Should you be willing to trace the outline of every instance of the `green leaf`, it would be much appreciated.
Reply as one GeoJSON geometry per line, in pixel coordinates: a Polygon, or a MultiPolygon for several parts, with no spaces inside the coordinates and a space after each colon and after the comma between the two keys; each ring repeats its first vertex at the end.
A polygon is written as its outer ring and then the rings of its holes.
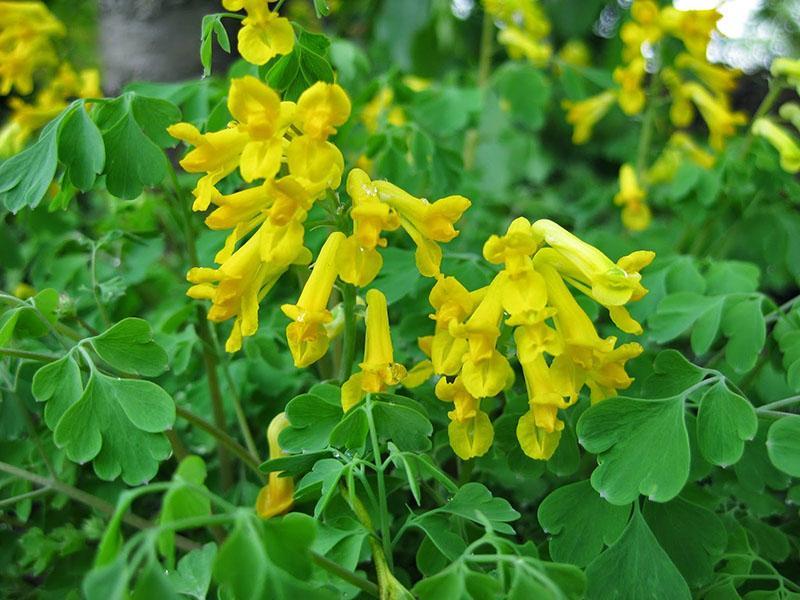
{"type": "Polygon", "coordinates": [[[507,109],[515,120],[521,123],[531,130],[538,130],[544,125],[551,94],[551,87],[547,79],[541,71],[527,64],[519,62],[509,62],[496,71],[493,77],[493,84],[501,100],[501,105],[507,109]]]}
{"type": "Polygon", "coordinates": [[[260,524],[250,514],[245,514],[236,520],[233,530],[219,549],[213,566],[213,578],[220,586],[220,592],[226,593],[220,597],[230,597],[240,600],[265,597],[264,593],[269,568],[267,554],[261,537],[260,524]]]}
{"type": "Polygon", "coordinates": [[[330,458],[317,461],[312,470],[301,479],[297,486],[295,493],[298,497],[309,492],[313,488],[321,483],[320,498],[315,507],[314,511],[315,517],[321,515],[327,505],[332,499],[334,494],[337,490],[337,485],[340,479],[345,476],[349,467],[338,460],[330,458]]]}
{"type": "Polygon", "coordinates": [[[56,445],[65,449],[69,459],[82,464],[93,459],[95,472],[101,479],[112,480],[121,474],[124,481],[130,485],[137,485],[152,479],[158,470],[158,462],[170,456],[171,446],[162,432],[171,428],[175,419],[175,407],[171,397],[160,387],[149,381],[112,378],[94,371],[80,399],[65,411],[53,432],[56,445]]]}
{"type": "Polygon", "coordinates": [[[301,513],[290,513],[280,518],[269,519],[263,522],[265,549],[272,563],[284,571],[300,579],[308,579],[312,572],[311,567],[312,563],[309,550],[316,536],[316,522],[314,518],[301,513]]]}
{"type": "Polygon", "coordinates": [[[484,520],[488,520],[494,530],[502,533],[513,534],[515,530],[507,523],[520,518],[520,514],[503,498],[494,497],[487,487],[477,482],[471,482],[461,487],[445,506],[440,508],[441,511],[460,516],[482,525],[484,520]]]}
{"type": "Polygon", "coordinates": [[[44,412],[44,419],[46,424],[51,430],[55,430],[58,422],[69,407],[79,400],[83,391],[79,366],[70,353],[58,360],[42,367],[36,372],[33,378],[31,391],[38,402],[47,402],[44,412]]]}
{"type": "Polygon", "coordinates": [[[654,374],[647,378],[644,383],[644,393],[647,397],[658,398],[669,398],[680,394],[703,379],[705,371],[690,362],[679,352],[675,350],[669,349],[659,352],[653,364],[654,374]]]}
{"type": "Polygon", "coordinates": [[[57,165],[57,150],[58,122],[70,109],[68,108],[49,126],[44,129],[36,142],[21,152],[0,164],[0,200],[8,210],[15,214],[24,207],[35,208],[44,196],[53,180],[57,165]]]}
{"type": "Polygon", "coordinates": [[[314,0],[314,5],[317,18],[320,18],[324,16],[329,16],[331,9],[327,1],[328,0],[314,0]]]}
{"type": "Polygon", "coordinates": [[[466,544],[462,538],[454,532],[452,518],[438,513],[429,513],[413,518],[409,523],[424,532],[430,541],[443,556],[450,561],[455,561],[463,554],[466,549],[466,544]]]}
{"type": "MultiPolygon", "coordinates": [[[[165,524],[187,518],[211,515],[211,505],[208,493],[204,493],[205,488],[204,483],[207,475],[206,466],[202,458],[198,456],[190,455],[181,461],[173,476],[174,485],[164,494],[161,511],[159,518],[159,524],[165,524]]],[[[173,567],[175,559],[175,531],[163,531],[158,538],[158,548],[162,555],[166,557],[168,566],[173,567]]]]}
{"type": "Polygon", "coordinates": [[[279,440],[282,448],[288,453],[310,453],[322,450],[328,447],[330,437],[332,432],[342,418],[342,412],[338,388],[328,384],[322,384],[314,387],[309,393],[294,397],[286,406],[286,413],[291,425],[281,433],[279,440]]]}
{"type": "Polygon", "coordinates": [[[203,77],[208,77],[211,73],[212,68],[213,38],[215,35],[219,45],[225,52],[230,53],[230,40],[222,21],[223,14],[213,14],[205,15],[202,20],[201,31],[201,41],[200,50],[201,64],[203,67],[203,77]]]}
{"type": "Polygon", "coordinates": [[[95,567],[86,574],[82,584],[82,590],[86,600],[124,600],[128,598],[127,588],[131,575],[125,555],[120,555],[116,560],[100,567],[95,567]]]}
{"type": "Polygon", "coordinates": [[[363,404],[349,410],[338,424],[334,428],[330,434],[330,443],[332,447],[356,450],[363,448],[369,429],[368,421],[363,404]]]}
{"type": "Polygon", "coordinates": [[[661,504],[647,502],[644,509],[644,517],[656,538],[691,587],[700,587],[710,581],[716,564],[720,559],[727,545],[727,534],[724,524],[712,511],[679,497],[669,502],[661,504]]]}
{"type": "Polygon", "coordinates": [[[65,175],[75,188],[85,192],[92,188],[96,178],[103,170],[105,163],[105,149],[101,133],[93,121],[89,118],[85,106],[79,105],[65,117],[58,140],[58,153],[59,159],[65,166],[65,175]]]}
{"type": "Polygon", "coordinates": [[[449,567],[430,577],[423,579],[416,584],[412,590],[414,594],[422,600],[438,600],[446,598],[462,598],[466,597],[466,587],[465,576],[467,569],[462,561],[457,561],[449,567]]]}
{"type": "Polygon", "coordinates": [[[372,410],[378,435],[383,438],[393,441],[399,449],[404,450],[421,452],[430,448],[430,439],[433,429],[432,425],[418,403],[412,400],[398,396],[383,394],[375,397],[380,399],[372,404],[372,410]]]}
{"type": "Polygon", "coordinates": [[[598,495],[587,480],[563,486],[550,493],[540,504],[537,515],[543,530],[550,535],[549,547],[552,558],[557,561],[571,563],[584,568],[603,550],[604,546],[610,545],[618,538],[628,522],[631,508],[630,504],[619,506],[608,503],[598,495]]]}
{"type": "Polygon", "coordinates": [[[106,150],[106,186],[111,194],[123,198],[131,199],[139,196],[145,187],[158,185],[167,174],[167,160],[161,148],[171,146],[177,143],[166,131],[167,126],[180,120],[180,112],[174,104],[163,99],[149,98],[129,92],[101,106],[94,117],[101,129],[106,150]]]}
{"type": "Polygon", "coordinates": [[[101,358],[115,368],[124,372],[147,376],[157,376],[166,369],[168,360],[166,352],[153,340],[153,333],[149,324],[142,319],[130,317],[122,320],[98,336],[89,338],[91,345],[101,358]]]}
{"type": "Polygon", "coordinates": [[[706,276],[708,294],[719,294],[752,293],[757,291],[759,283],[760,271],[758,267],[751,263],[736,261],[715,261],[710,264],[706,276]]]}
{"type": "Polygon", "coordinates": [[[766,448],[769,458],[774,466],[792,477],[800,477],[800,414],[781,418],[773,423],[768,431],[766,448]]]}
{"type": "Polygon", "coordinates": [[[730,391],[724,381],[719,381],[708,389],[702,397],[697,417],[697,438],[700,452],[705,459],[713,464],[724,467],[734,464],[740,459],[744,451],[744,444],[755,437],[758,427],[756,412],[751,403],[741,396],[730,391]]]}
{"type": "Polygon", "coordinates": [[[168,575],[174,590],[179,593],[193,597],[199,600],[204,600],[207,596],[212,574],[212,567],[217,551],[217,545],[212,542],[190,551],[179,560],[175,571],[171,571],[168,575]]]}
{"type": "Polygon", "coordinates": [[[681,574],[659,543],[637,508],[621,536],[609,549],[594,560],[585,570],[588,581],[587,600],[605,600],[609,598],[637,600],[644,598],[690,599],[691,595],[687,585],[681,574]]]}
{"type": "Polygon", "coordinates": [[[748,371],[754,367],[766,340],[766,325],[761,306],[762,302],[760,298],[754,298],[741,301],[725,309],[722,326],[723,331],[729,338],[725,353],[726,361],[738,372],[743,373],[748,371]]]}
{"type": "Polygon", "coordinates": [[[178,600],[180,597],[173,589],[170,581],[166,575],[163,568],[153,555],[142,568],[138,574],[136,581],[136,585],[130,600],[149,600],[155,598],[167,600],[178,600]]]}
{"type": "MultiPolygon", "coordinates": [[[[709,311],[717,310],[718,299],[691,292],[678,292],[665,297],[659,304],[656,312],[648,319],[649,331],[657,342],[664,343],[676,338],[689,329],[697,321],[709,311]]],[[[700,341],[705,341],[710,334],[705,333],[700,341]]],[[[706,324],[705,329],[711,329],[706,324]]]]}
{"type": "Polygon", "coordinates": [[[597,455],[598,466],[591,476],[592,485],[603,498],[616,505],[626,504],[637,499],[640,493],[657,502],[669,501],[679,493],[688,479],[690,463],[690,452],[688,435],[684,419],[684,403],[682,397],[653,400],[619,397],[605,400],[589,408],[580,418],[578,424],[579,441],[585,449],[597,455]]]}

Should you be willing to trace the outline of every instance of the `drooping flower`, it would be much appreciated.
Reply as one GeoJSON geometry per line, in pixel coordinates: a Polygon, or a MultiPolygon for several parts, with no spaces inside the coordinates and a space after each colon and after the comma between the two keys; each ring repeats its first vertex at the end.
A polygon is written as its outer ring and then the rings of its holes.
{"type": "Polygon", "coordinates": [[[280,307],[283,313],[293,321],[286,328],[287,341],[296,367],[305,367],[319,360],[328,350],[329,338],[325,325],[332,321],[332,316],[327,307],[337,275],[336,256],[338,249],[345,236],[340,232],[334,232],[329,235],[321,250],[308,279],[296,304],[285,304],[280,307]]]}
{"type": "Polygon", "coordinates": [[[737,127],[747,122],[744,113],[731,111],[725,98],[714,97],[706,88],[695,82],[688,82],[683,85],[684,92],[694,102],[701,114],[709,130],[709,142],[712,148],[720,150],[724,147],[725,139],[734,135],[737,127]]]}
{"type": "Polygon", "coordinates": [[[790,134],[787,130],[780,126],[770,119],[765,117],[760,117],[753,122],[752,129],[753,134],[764,138],[779,152],[781,168],[790,173],[796,173],[800,172],[800,146],[796,138],[790,134]]]}
{"type": "Polygon", "coordinates": [[[434,370],[438,374],[454,376],[461,369],[462,359],[468,348],[468,342],[464,337],[454,337],[450,331],[451,325],[456,326],[462,323],[472,312],[475,302],[474,298],[466,288],[454,277],[444,277],[436,282],[429,295],[429,302],[436,312],[429,317],[437,323],[430,347],[430,355],[434,370]]]}
{"type": "Polygon", "coordinates": [[[796,59],[787,57],[778,57],[773,60],[770,67],[770,71],[773,77],[785,77],[790,84],[796,87],[800,94],[800,59],[796,59]]]}
{"type": "Polygon", "coordinates": [[[454,409],[448,412],[450,423],[448,427],[448,433],[450,444],[456,455],[463,460],[468,460],[475,457],[483,456],[491,447],[494,437],[494,430],[488,415],[480,409],[480,400],[474,397],[466,390],[460,377],[456,377],[451,384],[444,378],[439,379],[435,388],[436,395],[440,400],[454,403],[454,409]]]}
{"type": "MultiPolygon", "coordinates": [[[[293,505],[294,483],[291,476],[282,476],[282,471],[271,471],[269,475],[268,482],[259,492],[256,502],[256,511],[261,518],[268,518],[282,514],[290,510],[293,505]]],[[[267,429],[267,437],[269,449],[269,458],[272,460],[286,456],[279,442],[279,434],[291,425],[284,411],[273,418],[267,429]]]]}
{"type": "Polygon", "coordinates": [[[245,10],[247,15],[242,22],[242,28],[238,34],[238,51],[246,61],[256,65],[262,65],[266,63],[276,55],[287,54],[292,51],[295,41],[294,32],[290,21],[286,18],[278,16],[277,12],[270,10],[265,0],[221,0],[225,9],[231,11],[245,10]]]}
{"type": "Polygon", "coordinates": [[[613,75],[614,80],[620,85],[617,101],[625,114],[630,115],[635,115],[641,112],[645,105],[646,97],[642,84],[645,73],[645,62],[643,57],[639,56],[632,60],[626,65],[615,68],[613,75]]]}
{"type": "Polygon", "coordinates": [[[346,122],[349,117],[351,109],[351,104],[347,95],[339,85],[319,81],[304,91],[298,101],[296,117],[297,124],[304,134],[320,140],[325,140],[336,133],[336,128],[346,122]]]}
{"type": "Polygon", "coordinates": [[[346,412],[361,401],[365,393],[374,393],[384,391],[387,387],[399,384],[406,375],[406,370],[401,364],[394,362],[393,349],[390,332],[386,297],[379,290],[372,288],[366,294],[367,309],[366,316],[366,337],[364,359],[360,364],[360,371],[354,374],[343,384],[341,398],[343,409],[346,412]]]}
{"type": "Polygon", "coordinates": [[[642,231],[649,226],[651,218],[650,210],[645,201],[647,192],[639,185],[635,170],[631,165],[626,163],[622,165],[619,175],[620,190],[614,197],[614,204],[623,207],[622,214],[622,220],[625,227],[632,231],[642,231]]]}
{"type": "Polygon", "coordinates": [[[610,89],[587,99],[575,102],[567,100],[562,101],[562,106],[567,110],[566,121],[574,127],[572,142],[579,145],[587,142],[590,138],[595,125],[608,111],[613,105],[616,99],[616,94],[610,89]]]}

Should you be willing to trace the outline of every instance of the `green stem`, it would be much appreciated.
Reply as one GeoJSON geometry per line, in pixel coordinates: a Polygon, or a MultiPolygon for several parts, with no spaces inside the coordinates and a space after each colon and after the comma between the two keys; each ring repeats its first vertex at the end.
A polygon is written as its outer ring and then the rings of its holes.
{"type": "Polygon", "coordinates": [[[371,393],[366,395],[366,412],[372,448],[378,486],[379,513],[381,536],[385,557],[390,569],[393,565],[387,499],[385,480],[376,428],[372,411],[372,402],[371,393]]]}
{"type": "Polygon", "coordinates": [[[32,499],[52,492],[53,490],[48,487],[42,487],[26,493],[21,494],[8,498],[0,500],[0,508],[14,505],[25,500],[32,499]]]}
{"type": "Polygon", "coordinates": [[[377,585],[367,579],[358,576],[336,563],[328,559],[324,556],[311,550],[310,554],[313,562],[330,573],[338,577],[374,597],[379,597],[379,589],[377,585]]]}
{"type": "Polygon", "coordinates": [[[102,321],[105,328],[108,328],[111,322],[104,305],[103,305],[99,296],[99,286],[97,278],[96,263],[96,257],[98,248],[98,244],[92,241],[92,249],[91,254],[90,267],[92,286],[92,293],[102,321]]]}
{"type": "Polygon", "coordinates": [[[794,404],[800,403],[800,395],[794,396],[775,401],[758,407],[755,409],[759,412],[764,412],[794,404]]]}
{"type": "Polygon", "coordinates": [[[644,117],[637,150],[636,163],[635,167],[637,175],[640,179],[643,177],[652,140],[656,110],[656,103],[653,101],[656,97],[659,91],[660,80],[657,73],[653,73],[647,91],[647,98],[648,102],[644,117]]]}
{"type": "MultiPolygon", "coordinates": [[[[21,479],[26,480],[39,486],[65,495],[74,500],[110,516],[115,514],[116,508],[111,504],[93,495],[58,480],[46,478],[4,462],[0,461],[0,471],[21,479]]],[[[121,518],[124,522],[141,530],[153,528],[153,523],[136,515],[127,514],[121,518]]],[[[184,549],[192,549],[196,547],[196,543],[176,535],[176,543],[184,549]]]]}
{"type": "Polygon", "coordinates": [[[219,446],[224,448],[241,459],[243,463],[259,476],[264,483],[267,479],[264,473],[260,470],[258,461],[243,447],[223,430],[211,423],[180,406],[176,406],[176,415],[205,431],[214,437],[217,441],[219,446]]]}
{"type": "Polygon", "coordinates": [[[46,354],[8,348],[0,347],[0,355],[3,355],[11,357],[40,362],[53,362],[60,359],[59,357],[46,354]]]}
{"type": "Polygon", "coordinates": [[[342,353],[339,378],[341,383],[347,382],[352,372],[352,368],[355,357],[356,343],[356,316],[355,312],[356,304],[356,290],[354,286],[350,284],[345,284],[342,290],[344,318],[345,319],[342,345],[342,353]]]}

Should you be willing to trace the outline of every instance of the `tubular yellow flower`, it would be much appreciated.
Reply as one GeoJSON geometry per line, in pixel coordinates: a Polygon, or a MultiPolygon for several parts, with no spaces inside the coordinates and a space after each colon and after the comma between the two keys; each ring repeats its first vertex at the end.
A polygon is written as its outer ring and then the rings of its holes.
{"type": "Polygon", "coordinates": [[[498,35],[498,41],[506,47],[510,56],[515,59],[524,57],[535,66],[541,67],[546,65],[552,54],[552,47],[549,43],[545,42],[528,32],[516,26],[510,25],[500,31],[498,35]]]}
{"type": "Polygon", "coordinates": [[[589,49],[583,41],[579,39],[570,39],[559,49],[558,56],[562,62],[572,65],[582,67],[591,65],[591,57],[589,49]]]}
{"type": "Polygon", "coordinates": [[[688,127],[694,119],[695,115],[694,108],[684,88],[684,82],[675,70],[669,67],[667,67],[661,70],[660,77],[669,90],[672,101],[670,109],[670,119],[675,127],[688,127]]]}
{"type": "Polygon", "coordinates": [[[444,377],[438,381],[435,388],[436,395],[440,400],[454,403],[454,410],[449,411],[448,415],[451,421],[448,427],[448,433],[450,444],[456,455],[463,460],[467,460],[484,455],[492,445],[494,437],[494,431],[488,415],[479,408],[480,400],[470,395],[462,383],[461,378],[457,377],[451,384],[444,377]]]}
{"type": "Polygon", "coordinates": [[[649,264],[655,256],[653,252],[639,251],[620,259],[616,264],[599,250],[581,240],[552,221],[546,220],[538,220],[532,226],[532,231],[541,237],[566,260],[559,262],[558,269],[568,278],[581,282],[590,287],[592,296],[604,306],[620,306],[631,300],[638,300],[648,292],[641,284],[640,270],[649,264]]]}
{"type": "Polygon", "coordinates": [[[444,277],[436,282],[429,295],[429,301],[436,311],[430,318],[436,322],[435,332],[431,342],[430,355],[434,370],[437,374],[454,375],[462,368],[462,358],[468,350],[468,343],[466,339],[455,337],[450,333],[451,323],[458,325],[471,313],[474,306],[474,299],[466,288],[453,277],[444,277]]]}
{"type": "Polygon", "coordinates": [[[342,387],[342,404],[345,412],[357,404],[365,393],[381,392],[390,386],[397,385],[406,375],[406,369],[400,364],[394,362],[392,341],[389,325],[387,303],[385,296],[378,289],[370,289],[366,295],[367,308],[366,317],[366,338],[364,360],[359,366],[361,371],[352,375],[342,387]]]}
{"type": "Polygon", "coordinates": [[[780,154],[780,163],[782,168],[789,173],[796,173],[800,171],[800,147],[796,139],[787,131],[769,119],[764,117],[760,117],[752,124],[752,133],[759,136],[767,140],[780,154]]]}
{"type": "Polygon", "coordinates": [[[228,108],[237,123],[238,130],[250,138],[243,148],[240,159],[240,169],[243,179],[249,182],[259,178],[271,178],[276,175],[280,167],[283,150],[283,134],[291,121],[295,107],[294,103],[281,101],[278,95],[268,86],[253,76],[247,76],[242,78],[232,79],[228,99],[228,108]]]}
{"type": "Polygon", "coordinates": [[[576,102],[566,100],[562,102],[563,109],[567,110],[566,121],[574,127],[572,142],[579,145],[586,142],[590,139],[594,126],[608,111],[616,100],[616,94],[610,89],[595,96],[576,102]]]}
{"type": "Polygon", "coordinates": [[[265,0],[223,0],[222,4],[226,10],[233,11],[244,9],[248,14],[242,21],[243,28],[238,32],[238,49],[243,58],[252,64],[263,65],[276,55],[287,54],[292,50],[295,41],[293,28],[289,20],[270,10],[265,0]]]}
{"type": "Polygon", "coordinates": [[[670,6],[663,9],[660,15],[661,26],[667,31],[682,41],[689,52],[700,59],[705,57],[709,40],[721,15],[716,9],[683,11],[670,6]]]}
{"type": "MultiPolygon", "coordinates": [[[[267,518],[282,514],[290,510],[293,505],[294,483],[292,477],[282,477],[282,472],[274,471],[269,474],[268,483],[260,490],[256,502],[256,510],[260,517],[267,518]]],[[[267,436],[270,460],[286,456],[281,447],[279,441],[279,434],[288,427],[290,423],[285,413],[281,412],[273,418],[267,429],[267,436]]]]}
{"type": "Polygon", "coordinates": [[[678,131],[673,133],[669,141],[669,145],[679,150],[697,165],[706,169],[712,168],[716,161],[716,157],[703,149],[685,132],[678,131]]]}
{"type": "Polygon", "coordinates": [[[207,209],[214,194],[214,186],[238,167],[241,154],[249,139],[248,135],[240,131],[234,126],[220,131],[201,134],[195,126],[189,123],[178,123],[166,128],[170,135],[195,147],[180,162],[181,167],[188,172],[193,173],[205,172],[208,174],[199,180],[193,192],[195,199],[192,209],[196,211],[202,211],[207,209]]]}
{"type": "Polygon", "coordinates": [[[454,225],[471,204],[469,200],[462,196],[456,195],[446,197],[429,204],[427,200],[412,196],[400,188],[386,181],[377,181],[372,183],[379,194],[379,198],[398,213],[401,227],[407,232],[417,246],[415,258],[420,274],[429,277],[440,277],[441,249],[436,242],[449,242],[459,234],[454,225]]]}
{"type": "Polygon", "coordinates": [[[303,92],[298,101],[296,119],[304,134],[316,139],[325,140],[336,133],[336,128],[348,120],[351,109],[351,104],[347,95],[339,85],[319,81],[303,92]]]}
{"type": "Polygon", "coordinates": [[[790,84],[796,87],[800,94],[800,59],[795,59],[787,57],[778,57],[773,60],[770,69],[771,74],[775,77],[785,77],[790,84]]]}
{"type": "Polygon", "coordinates": [[[293,320],[286,328],[287,341],[296,367],[305,367],[319,360],[328,350],[329,338],[324,325],[332,320],[332,316],[327,306],[337,275],[336,265],[336,253],[345,236],[340,232],[334,232],[329,235],[321,250],[296,305],[285,304],[280,307],[286,316],[293,320]]]}
{"type": "Polygon", "coordinates": [[[800,132],[800,104],[789,102],[782,105],[779,110],[779,114],[781,118],[789,122],[800,132]]]}
{"type": "Polygon", "coordinates": [[[711,64],[704,57],[700,58],[687,53],[681,53],[676,58],[674,62],[675,66],[692,70],[705,85],[719,95],[723,95],[729,93],[735,89],[741,72],[737,70],[711,64]]]}
{"type": "Polygon", "coordinates": [[[624,226],[633,231],[641,231],[647,228],[650,222],[650,210],[645,202],[646,192],[639,185],[635,170],[631,165],[626,163],[621,166],[619,177],[620,189],[613,199],[615,204],[623,207],[622,218],[624,226]]]}
{"type": "Polygon", "coordinates": [[[720,150],[724,147],[725,139],[734,135],[737,126],[743,125],[746,121],[746,117],[742,112],[732,112],[724,99],[716,98],[702,86],[694,82],[689,82],[682,85],[685,92],[695,104],[703,117],[709,130],[709,143],[715,150],[720,150]]]}
{"type": "Polygon", "coordinates": [[[618,67],[614,70],[613,77],[616,82],[620,85],[620,89],[618,93],[617,100],[620,107],[626,115],[634,115],[640,113],[644,107],[646,99],[642,84],[645,73],[645,60],[640,56],[635,58],[624,67],[618,67]]]}
{"type": "Polygon", "coordinates": [[[548,406],[537,406],[522,416],[518,422],[516,433],[522,449],[527,456],[536,460],[549,460],[557,449],[564,425],[562,421],[556,418],[557,408],[548,406]]]}

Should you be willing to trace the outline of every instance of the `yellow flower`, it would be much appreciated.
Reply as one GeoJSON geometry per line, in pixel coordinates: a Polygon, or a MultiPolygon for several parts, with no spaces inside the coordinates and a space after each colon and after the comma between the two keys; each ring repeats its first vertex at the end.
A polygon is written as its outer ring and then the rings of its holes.
{"type": "Polygon", "coordinates": [[[283,134],[291,121],[296,106],[290,102],[282,102],[276,92],[255,77],[247,76],[231,80],[228,101],[228,107],[231,114],[237,122],[237,130],[246,135],[249,139],[242,149],[240,161],[240,170],[243,179],[248,182],[261,178],[268,179],[274,177],[280,168],[283,151],[283,134]]]}
{"type": "Polygon", "coordinates": [[[556,418],[557,408],[548,406],[537,406],[522,416],[518,422],[516,433],[522,449],[527,456],[536,460],[547,460],[551,458],[558,446],[564,425],[562,421],[556,418]]]}
{"type": "Polygon", "coordinates": [[[347,95],[339,85],[319,81],[302,93],[297,104],[296,122],[304,134],[316,139],[325,140],[336,133],[336,128],[346,122],[350,114],[351,104],[347,95]]]}
{"type": "Polygon", "coordinates": [[[579,39],[571,39],[564,44],[558,52],[558,56],[561,61],[567,64],[581,67],[585,67],[591,65],[591,57],[589,49],[583,41],[579,39]]]}
{"type": "MultiPolygon", "coordinates": [[[[260,517],[267,518],[282,514],[290,510],[293,505],[294,483],[292,477],[282,477],[282,471],[271,471],[268,482],[260,491],[256,501],[256,510],[260,517]]],[[[284,411],[273,418],[267,429],[267,436],[270,460],[286,456],[279,443],[279,434],[291,425],[284,411]]]]}
{"type": "Polygon", "coordinates": [[[293,321],[286,328],[287,341],[296,367],[305,367],[319,360],[327,351],[330,339],[324,326],[332,320],[332,316],[327,306],[337,275],[336,264],[336,255],[339,247],[345,236],[340,232],[330,233],[320,252],[296,305],[285,304],[280,307],[283,313],[293,321]]]}
{"type": "Polygon", "coordinates": [[[600,251],[567,231],[552,221],[542,219],[535,222],[532,227],[533,232],[539,235],[565,259],[557,266],[568,278],[582,283],[588,286],[593,297],[604,306],[621,306],[629,301],[641,299],[648,291],[641,285],[641,276],[639,271],[652,261],[655,254],[649,251],[638,251],[620,259],[616,264],[600,251]]]}
{"type": "Polygon", "coordinates": [[[459,234],[454,225],[471,204],[465,197],[457,195],[449,196],[430,203],[426,200],[412,196],[400,188],[386,181],[377,181],[372,183],[378,192],[380,199],[398,213],[401,227],[407,232],[417,246],[415,257],[418,269],[423,276],[432,277],[440,277],[441,249],[436,242],[449,242],[459,234]]]}
{"type": "Polygon", "coordinates": [[[223,5],[227,11],[235,11],[243,9],[248,13],[242,22],[243,26],[238,35],[238,51],[244,59],[252,64],[263,65],[276,55],[287,54],[292,51],[295,41],[293,28],[289,20],[270,10],[265,0],[223,0],[223,5]]]}
{"type": "Polygon", "coordinates": [[[795,59],[787,57],[778,57],[773,60],[770,69],[771,74],[775,77],[785,77],[790,84],[796,87],[800,94],[800,59],[795,59]]]}
{"type": "Polygon", "coordinates": [[[695,115],[694,108],[687,93],[684,88],[684,82],[675,70],[670,67],[667,67],[661,70],[660,77],[669,90],[672,101],[670,109],[670,119],[676,127],[688,127],[694,119],[695,115]]]}
{"type": "Polygon", "coordinates": [[[800,131],[800,105],[793,102],[789,102],[782,105],[779,110],[779,114],[781,118],[791,123],[796,129],[800,131]]]}
{"type": "Polygon", "coordinates": [[[628,115],[634,115],[640,113],[644,107],[646,99],[645,93],[642,87],[642,83],[645,73],[645,60],[641,57],[637,57],[624,67],[618,67],[614,70],[613,77],[616,82],[620,85],[620,89],[618,93],[617,100],[622,110],[628,115]]]}
{"type": "Polygon", "coordinates": [[[722,150],[726,138],[735,134],[736,127],[746,123],[746,116],[740,112],[732,112],[724,99],[716,98],[702,86],[694,82],[688,82],[683,85],[685,93],[690,97],[697,107],[706,123],[709,130],[710,144],[716,150],[722,150]]]}
{"type": "Polygon", "coordinates": [[[624,44],[623,59],[627,61],[631,61],[641,56],[641,49],[644,44],[654,45],[662,36],[663,32],[659,20],[660,13],[658,4],[651,0],[635,0],[631,6],[632,21],[625,23],[620,30],[620,36],[624,44]]]}
{"type": "Polygon", "coordinates": [[[451,323],[458,326],[472,311],[475,303],[473,297],[465,287],[453,277],[444,277],[436,282],[429,295],[429,301],[436,311],[430,318],[437,322],[429,353],[435,372],[439,374],[454,375],[462,368],[462,358],[468,350],[468,341],[464,338],[454,337],[450,332],[451,323]]]}
{"type": "Polygon", "coordinates": [[[650,211],[645,201],[646,193],[639,185],[635,170],[631,165],[626,163],[621,167],[619,177],[620,189],[614,198],[614,203],[619,206],[623,206],[622,217],[624,226],[633,231],[641,231],[647,228],[650,222],[650,211]]]}
{"type": "Polygon", "coordinates": [[[536,36],[521,28],[513,25],[508,25],[498,33],[498,41],[506,47],[511,57],[515,59],[524,57],[535,66],[541,67],[546,65],[552,54],[552,46],[547,42],[543,41],[536,36]]]}
{"type": "Polygon", "coordinates": [[[360,169],[353,169],[348,176],[347,191],[352,201],[351,215],[354,226],[353,235],[348,238],[340,251],[339,264],[340,276],[344,281],[359,286],[364,286],[371,282],[380,270],[383,261],[376,249],[377,246],[385,247],[387,242],[381,235],[382,231],[391,231],[400,227],[399,215],[392,207],[380,200],[378,190],[365,172],[360,169]]]}
{"type": "Polygon", "coordinates": [[[267,262],[262,259],[263,247],[276,237],[267,221],[240,248],[226,256],[218,255],[217,260],[223,263],[218,269],[197,267],[190,270],[186,279],[194,284],[187,292],[188,296],[197,299],[207,299],[212,301],[212,306],[208,313],[208,320],[219,322],[235,317],[235,322],[225,347],[227,352],[235,352],[241,348],[242,338],[254,334],[258,327],[258,304],[292,262],[306,262],[302,244],[302,227],[292,235],[282,237],[280,248],[272,248],[272,255],[279,260],[267,262]]]}
{"type": "Polygon", "coordinates": [[[334,189],[339,186],[344,167],[344,159],[338,148],[330,142],[316,139],[310,136],[302,135],[293,139],[286,148],[286,158],[290,173],[298,178],[314,197],[318,197],[327,189],[334,189]]]}
{"type": "Polygon", "coordinates": [[[183,169],[191,173],[208,173],[198,181],[193,193],[195,200],[192,208],[196,211],[207,210],[214,193],[214,186],[238,167],[241,154],[249,140],[249,136],[234,126],[220,131],[201,134],[195,126],[189,123],[178,123],[166,128],[170,135],[195,147],[179,162],[183,169]]]}
{"type": "Polygon", "coordinates": [[[469,393],[464,386],[459,376],[450,384],[445,378],[441,378],[436,384],[435,391],[437,398],[443,401],[454,403],[454,410],[448,412],[450,423],[448,427],[448,433],[450,444],[456,455],[463,460],[467,460],[484,455],[492,445],[494,434],[493,428],[488,415],[479,409],[480,401],[469,393]]]}
{"type": "Polygon", "coordinates": [[[695,143],[695,142],[687,133],[678,131],[672,134],[669,141],[669,145],[679,150],[697,165],[703,168],[708,169],[712,168],[716,161],[715,156],[706,151],[695,143]]]}
{"type": "Polygon", "coordinates": [[[372,288],[366,294],[367,309],[366,314],[366,336],[364,360],[359,366],[361,371],[352,375],[342,387],[342,404],[345,412],[357,404],[365,393],[383,392],[389,386],[397,385],[406,375],[406,370],[402,365],[394,362],[393,350],[389,325],[387,303],[385,296],[379,290],[372,288]]]}
{"type": "Polygon", "coordinates": [[[705,58],[708,43],[721,15],[716,9],[683,11],[670,6],[664,8],[661,12],[661,24],[664,29],[682,41],[690,53],[699,58],[705,58]]]}
{"type": "Polygon", "coordinates": [[[576,102],[565,100],[562,103],[563,108],[567,110],[566,121],[574,127],[572,141],[576,144],[582,144],[588,141],[591,136],[594,125],[607,113],[616,100],[616,94],[610,89],[595,96],[576,102]]]}
{"type": "Polygon", "coordinates": [[[752,128],[753,134],[760,136],[767,140],[780,154],[780,163],[782,168],[789,173],[798,173],[800,170],[800,147],[795,137],[768,118],[760,117],[753,123],[752,128]]]}
{"type": "Polygon", "coordinates": [[[742,73],[735,69],[730,69],[722,66],[710,64],[704,57],[699,58],[687,53],[681,53],[676,58],[674,63],[677,67],[691,69],[703,83],[718,95],[723,95],[732,91],[736,88],[738,76],[742,73]]]}

